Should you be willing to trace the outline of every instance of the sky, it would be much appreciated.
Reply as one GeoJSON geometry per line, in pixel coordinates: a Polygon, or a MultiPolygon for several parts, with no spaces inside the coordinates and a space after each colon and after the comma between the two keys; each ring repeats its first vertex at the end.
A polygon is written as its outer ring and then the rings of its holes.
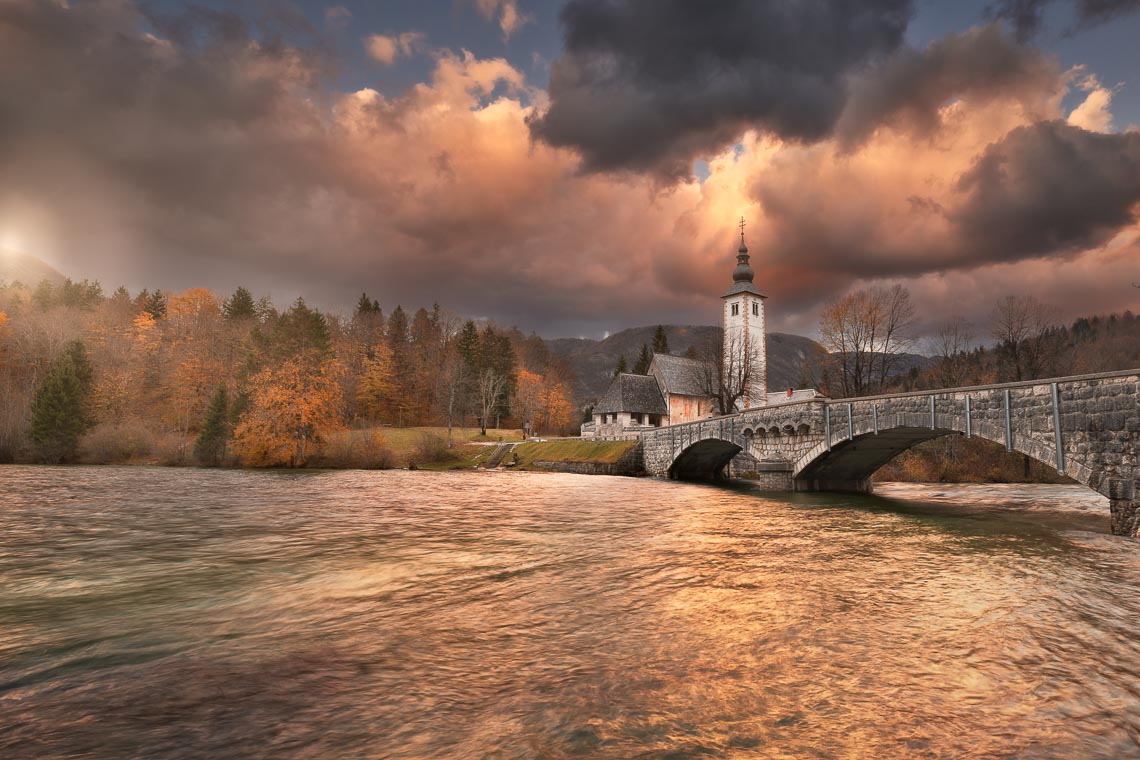
{"type": "Polygon", "coordinates": [[[926,332],[959,315],[984,335],[997,300],[1008,294],[1032,294],[1068,318],[1140,306],[1140,131],[1140,0],[982,0],[978,2],[689,0],[449,0],[445,2],[82,0],[0,0],[0,245],[38,256],[73,278],[176,291],[200,285],[224,294],[241,284],[283,306],[300,295],[321,308],[346,314],[364,290],[387,310],[439,303],[464,316],[492,319],[549,337],[603,335],[629,326],[717,322],[719,296],[729,285],[743,216],[757,283],[766,294],[770,329],[812,335],[822,306],[854,288],[899,282],[910,288],[926,332]]]}

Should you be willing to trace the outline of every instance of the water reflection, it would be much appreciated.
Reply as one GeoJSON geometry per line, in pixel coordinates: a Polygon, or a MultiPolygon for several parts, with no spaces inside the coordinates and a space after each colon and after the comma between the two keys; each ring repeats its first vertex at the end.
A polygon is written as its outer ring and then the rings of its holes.
{"type": "Polygon", "coordinates": [[[725,488],[657,481],[516,473],[258,473],[131,469],[3,468],[0,482],[0,757],[626,757],[765,756],[1117,757],[1140,754],[1140,647],[1134,630],[1140,607],[1140,544],[1107,535],[1107,506],[1096,495],[1065,487],[884,487],[880,496],[766,495],[744,486],[725,488]]]}

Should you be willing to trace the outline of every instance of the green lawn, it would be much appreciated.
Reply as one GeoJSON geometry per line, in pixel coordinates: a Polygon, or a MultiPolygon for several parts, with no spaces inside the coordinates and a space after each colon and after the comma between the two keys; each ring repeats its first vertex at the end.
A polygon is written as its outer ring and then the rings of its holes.
{"type": "Polygon", "coordinates": [[[611,464],[618,461],[637,445],[638,441],[596,441],[576,439],[564,439],[539,442],[525,442],[513,448],[519,459],[519,466],[527,467],[536,462],[582,462],[611,464]]]}

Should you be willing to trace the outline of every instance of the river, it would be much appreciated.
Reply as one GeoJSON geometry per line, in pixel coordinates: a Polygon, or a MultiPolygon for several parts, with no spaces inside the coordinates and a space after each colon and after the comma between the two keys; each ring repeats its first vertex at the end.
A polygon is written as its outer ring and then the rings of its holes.
{"type": "Polygon", "coordinates": [[[1079,758],[1140,756],[1140,541],[1108,536],[1108,502],[1091,492],[1068,486],[883,486],[878,495],[764,494],[751,489],[638,479],[504,472],[258,472],[136,468],[64,468],[0,467],[0,758],[309,758],[816,757],[1079,758]]]}

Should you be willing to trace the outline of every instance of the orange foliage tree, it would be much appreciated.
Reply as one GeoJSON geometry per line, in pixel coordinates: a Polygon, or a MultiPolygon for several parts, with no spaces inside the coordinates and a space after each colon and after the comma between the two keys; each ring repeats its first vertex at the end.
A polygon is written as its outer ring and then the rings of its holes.
{"type": "Polygon", "coordinates": [[[531,422],[533,431],[555,431],[567,426],[572,416],[572,407],[566,390],[562,383],[549,375],[540,375],[522,368],[518,371],[515,398],[515,410],[518,417],[525,422],[531,422]]]}
{"type": "Polygon", "coordinates": [[[335,360],[314,361],[298,356],[286,360],[276,367],[269,367],[251,377],[249,383],[250,405],[239,421],[234,433],[233,447],[238,456],[248,465],[301,467],[325,443],[331,433],[341,428],[342,393],[339,382],[340,366],[335,360]]]}
{"type": "Polygon", "coordinates": [[[361,375],[357,389],[356,398],[360,412],[365,416],[372,418],[379,418],[390,404],[391,397],[395,390],[393,359],[391,349],[385,344],[381,343],[372,347],[372,356],[364,361],[361,375]]]}

